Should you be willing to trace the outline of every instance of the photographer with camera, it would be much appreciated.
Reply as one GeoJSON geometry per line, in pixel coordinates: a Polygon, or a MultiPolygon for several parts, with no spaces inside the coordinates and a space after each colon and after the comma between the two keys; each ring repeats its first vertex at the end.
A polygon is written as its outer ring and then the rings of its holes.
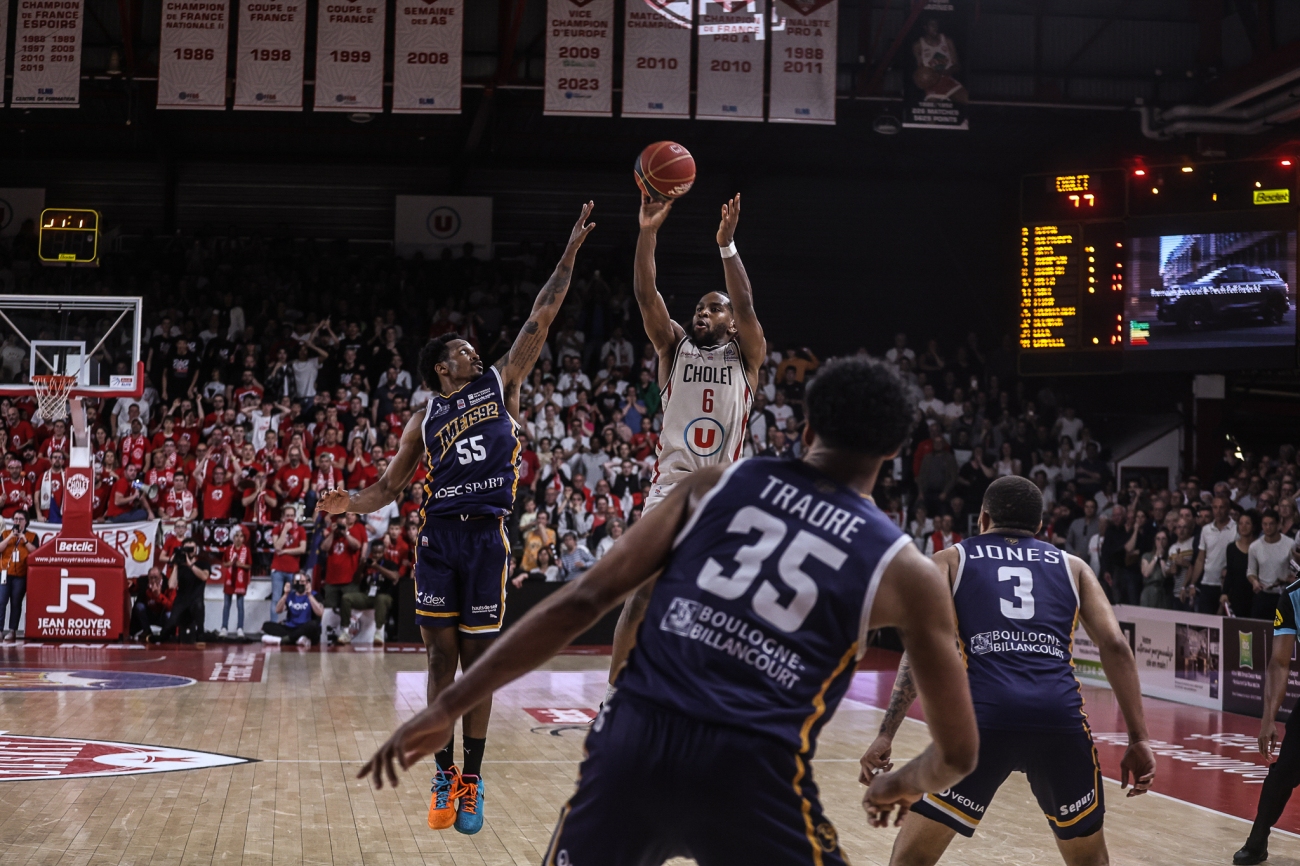
{"type": "MultiPolygon", "coordinates": [[[[356,513],[331,516],[319,544],[319,551],[326,556],[325,570],[324,607],[338,609],[345,593],[349,591],[357,574],[367,541],[367,534],[363,524],[358,521],[356,513]]],[[[346,620],[342,625],[346,629],[346,620]]]]}
{"type": "Polygon", "coordinates": [[[124,523],[148,520],[153,518],[153,512],[146,493],[146,485],[139,480],[139,467],[133,463],[127,463],[123,469],[123,475],[113,485],[109,498],[106,514],[109,523],[124,523]]]}
{"type": "Polygon", "coordinates": [[[155,629],[160,630],[168,615],[173,608],[177,592],[174,588],[166,584],[162,572],[155,567],[150,569],[144,586],[139,588],[133,604],[131,629],[134,637],[139,638],[147,636],[155,629]]]}
{"type": "Polygon", "coordinates": [[[384,641],[384,629],[396,595],[396,585],[401,576],[401,563],[396,551],[389,551],[385,537],[372,541],[358,579],[343,596],[340,611],[341,622],[338,643],[345,645],[351,643],[350,623],[352,610],[374,610],[375,622],[374,644],[382,645],[384,641]]]}
{"type": "Polygon", "coordinates": [[[310,592],[307,577],[302,574],[294,574],[291,582],[285,585],[275,606],[275,614],[284,616],[284,622],[267,621],[262,627],[263,635],[262,641],[267,644],[313,646],[319,643],[321,632],[321,618],[324,613],[324,607],[310,592]]]}
{"type": "MultiPolygon", "coordinates": [[[[307,532],[297,521],[297,508],[293,505],[286,505],[281,511],[282,521],[272,529],[273,556],[271,561],[272,599],[279,599],[283,594],[284,589],[302,568],[302,557],[307,549],[307,532]]],[[[273,608],[270,618],[271,623],[278,622],[279,611],[273,608]]]]}
{"type": "Polygon", "coordinates": [[[204,591],[209,574],[206,564],[201,567],[197,544],[192,540],[186,540],[173,553],[170,568],[168,586],[177,593],[171,609],[161,628],[162,636],[167,637],[175,630],[178,637],[186,635],[201,636],[204,630],[205,612],[203,599],[204,591]]]}

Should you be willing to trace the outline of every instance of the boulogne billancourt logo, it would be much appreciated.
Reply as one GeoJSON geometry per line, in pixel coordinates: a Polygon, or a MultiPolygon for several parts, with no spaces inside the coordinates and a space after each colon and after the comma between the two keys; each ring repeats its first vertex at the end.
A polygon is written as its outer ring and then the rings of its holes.
{"type": "Polygon", "coordinates": [[[209,768],[251,763],[252,759],[169,747],[84,739],[10,735],[0,730],[0,781],[28,781],[77,777],[120,776],[209,768]]]}

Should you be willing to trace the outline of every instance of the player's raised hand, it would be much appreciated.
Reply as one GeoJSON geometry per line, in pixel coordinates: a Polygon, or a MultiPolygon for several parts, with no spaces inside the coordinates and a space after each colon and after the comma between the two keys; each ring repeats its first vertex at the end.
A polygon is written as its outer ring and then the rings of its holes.
{"type": "Polygon", "coordinates": [[[594,209],[594,201],[588,201],[582,208],[579,218],[574,225],[567,245],[576,251],[595,227],[595,223],[587,223],[586,220],[594,209]]]}
{"type": "Polygon", "coordinates": [[[1154,754],[1148,742],[1143,739],[1129,744],[1121,761],[1121,789],[1128,787],[1131,778],[1133,786],[1126,796],[1131,797],[1145,793],[1153,783],[1156,767],[1154,754]]]}
{"type": "Polygon", "coordinates": [[[359,771],[357,778],[364,779],[369,776],[375,789],[383,789],[386,778],[390,787],[398,787],[397,768],[407,770],[414,764],[445,746],[452,733],[455,720],[440,709],[440,705],[436,702],[397,729],[391,736],[359,771]]]}
{"type": "Polygon", "coordinates": [[[318,500],[317,507],[324,512],[330,514],[341,514],[347,512],[350,501],[350,496],[346,489],[340,488],[334,488],[325,492],[318,500]]]}
{"type": "Polygon", "coordinates": [[[657,231],[663,223],[672,207],[673,201],[656,201],[643,191],[641,207],[639,213],[639,224],[642,229],[649,229],[657,231]]]}
{"type": "Polygon", "coordinates": [[[724,204],[721,209],[721,217],[716,239],[719,247],[727,247],[732,243],[740,212],[740,201],[741,197],[738,192],[734,197],[724,204]]]}
{"type": "Polygon", "coordinates": [[[893,769],[892,757],[892,738],[881,733],[875,740],[860,760],[861,769],[860,774],[860,784],[870,785],[873,779],[882,772],[888,772],[893,769]]]}
{"type": "Polygon", "coordinates": [[[897,807],[897,814],[892,823],[898,826],[913,804],[921,798],[922,794],[911,789],[900,777],[902,771],[879,773],[873,778],[863,800],[863,807],[871,827],[890,827],[891,817],[897,807]]]}

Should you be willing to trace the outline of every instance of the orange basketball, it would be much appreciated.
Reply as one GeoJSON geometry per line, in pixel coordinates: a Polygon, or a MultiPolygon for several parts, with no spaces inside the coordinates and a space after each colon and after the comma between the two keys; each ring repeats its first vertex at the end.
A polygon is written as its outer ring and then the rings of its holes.
{"type": "Polygon", "coordinates": [[[653,198],[660,201],[679,198],[689,191],[695,178],[695,162],[688,150],[681,145],[670,141],[661,141],[650,145],[641,152],[634,166],[634,178],[642,191],[653,198]]]}

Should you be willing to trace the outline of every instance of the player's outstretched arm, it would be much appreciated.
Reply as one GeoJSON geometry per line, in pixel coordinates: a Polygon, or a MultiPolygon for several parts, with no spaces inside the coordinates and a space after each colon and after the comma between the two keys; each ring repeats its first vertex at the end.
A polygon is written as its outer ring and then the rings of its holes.
{"type": "Polygon", "coordinates": [[[657,233],[672,207],[672,202],[658,202],[643,193],[639,217],[639,230],[634,262],[633,288],[647,335],[661,356],[670,351],[684,335],[683,329],[670,318],[665,302],[657,290],[655,252],[657,241],[657,233]]]}
{"type": "Polygon", "coordinates": [[[1130,743],[1121,762],[1121,786],[1127,787],[1132,777],[1133,788],[1128,792],[1128,797],[1145,793],[1154,781],[1155,759],[1150,747],[1142,703],[1139,676],[1133,654],[1115,616],[1112,608],[1091,568],[1078,557],[1067,555],[1071,570],[1078,583],[1081,621],[1092,641],[1097,645],[1103,670],[1124,716],[1130,743]]]}
{"type": "MultiPolygon", "coordinates": [[[[752,287],[739,253],[723,258],[723,265],[727,292],[730,298],[740,346],[746,366],[751,375],[755,375],[766,353],[765,337],[754,308],[752,287]]],[[[741,197],[739,193],[722,206],[720,223],[716,236],[717,245],[723,249],[729,249],[734,240],[734,235],[740,212],[741,197]]]]}
{"type": "Polygon", "coordinates": [[[870,627],[894,626],[900,630],[911,670],[928,722],[933,742],[926,750],[899,770],[876,775],[863,801],[873,826],[886,826],[894,806],[899,806],[899,819],[923,793],[942,790],[956,783],[974,769],[978,755],[978,733],[966,673],[954,644],[956,617],[948,582],[937,566],[908,543],[898,553],[882,577],[872,611],[870,627]]]}
{"type": "Polygon", "coordinates": [[[411,482],[418,467],[424,451],[422,428],[425,413],[421,412],[412,415],[403,432],[398,452],[393,458],[382,476],[372,485],[353,495],[340,486],[323,493],[316,506],[330,515],[348,512],[366,514],[377,510],[399,498],[411,482]]]}
{"type": "Polygon", "coordinates": [[[521,384],[531,372],[536,363],[548,335],[549,328],[562,306],[569,288],[577,251],[597,224],[586,222],[594,207],[594,202],[590,201],[583,205],[580,215],[573,227],[564,252],[552,275],[538,293],[529,317],[520,330],[510,350],[494,364],[501,372],[512,416],[518,416],[517,393],[521,384]]]}
{"type": "Polygon", "coordinates": [[[642,584],[656,575],[667,561],[678,529],[700,496],[715,484],[722,469],[712,467],[692,473],[662,504],[628,530],[626,537],[580,578],[569,583],[534,608],[498,640],[478,661],[425,709],[399,728],[358,773],[358,778],[370,777],[377,788],[397,784],[396,767],[405,769],[444,746],[456,720],[500,688],[551,658],[642,584]]]}

